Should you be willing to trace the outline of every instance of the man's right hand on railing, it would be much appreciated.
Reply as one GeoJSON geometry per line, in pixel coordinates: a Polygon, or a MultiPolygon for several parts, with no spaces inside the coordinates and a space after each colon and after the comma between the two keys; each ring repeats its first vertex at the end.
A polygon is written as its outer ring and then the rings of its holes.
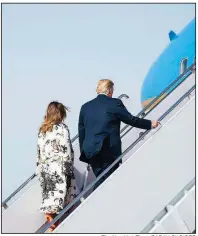
{"type": "Polygon", "coordinates": [[[152,128],[157,128],[160,123],[159,121],[155,120],[153,121],[152,122],[152,128]]]}

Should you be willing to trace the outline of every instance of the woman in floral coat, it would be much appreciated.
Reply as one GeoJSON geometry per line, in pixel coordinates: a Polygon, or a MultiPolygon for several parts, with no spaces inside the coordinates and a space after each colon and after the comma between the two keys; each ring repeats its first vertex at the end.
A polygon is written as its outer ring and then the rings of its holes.
{"type": "MultiPolygon", "coordinates": [[[[49,222],[70,202],[75,198],[75,184],[74,169],[73,165],[74,161],[74,154],[73,149],[71,143],[69,130],[67,126],[63,123],[66,117],[66,113],[68,109],[62,104],[58,102],[51,102],[48,106],[44,121],[40,128],[38,136],[38,140],[37,171],[41,185],[42,195],[42,203],[40,207],[40,211],[44,212],[46,216],[46,220],[49,222]]],[[[50,231],[53,231],[58,224],[51,226],[50,231]]]]}

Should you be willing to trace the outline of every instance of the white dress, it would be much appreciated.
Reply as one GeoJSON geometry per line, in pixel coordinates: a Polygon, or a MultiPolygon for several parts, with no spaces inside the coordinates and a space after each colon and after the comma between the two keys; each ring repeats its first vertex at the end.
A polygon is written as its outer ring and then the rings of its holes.
{"type": "Polygon", "coordinates": [[[61,124],[54,125],[52,131],[45,134],[41,133],[38,134],[38,140],[37,171],[41,185],[42,195],[42,203],[40,207],[40,211],[53,214],[57,214],[70,202],[75,198],[76,194],[74,171],[73,162],[74,164],[74,154],[70,138],[69,128],[63,123],[59,123],[61,124]]]}

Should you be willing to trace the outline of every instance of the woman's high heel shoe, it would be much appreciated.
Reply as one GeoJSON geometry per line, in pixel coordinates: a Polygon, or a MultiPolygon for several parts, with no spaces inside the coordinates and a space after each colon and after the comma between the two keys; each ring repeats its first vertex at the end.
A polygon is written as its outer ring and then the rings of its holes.
{"type": "MultiPolygon", "coordinates": [[[[56,215],[54,214],[46,213],[45,217],[47,222],[49,223],[54,219],[56,215]]],[[[51,232],[57,227],[58,223],[54,223],[53,226],[52,224],[48,231],[49,232],[51,232]]]]}

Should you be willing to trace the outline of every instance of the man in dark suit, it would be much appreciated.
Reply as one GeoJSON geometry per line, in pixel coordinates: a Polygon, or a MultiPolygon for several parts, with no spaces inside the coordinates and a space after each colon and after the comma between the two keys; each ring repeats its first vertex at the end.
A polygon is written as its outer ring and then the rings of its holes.
{"type": "MultiPolygon", "coordinates": [[[[79,128],[79,141],[81,154],[80,156],[80,160],[89,164],[90,164],[96,177],[99,175],[121,155],[121,148],[120,127],[121,121],[132,126],[139,128],[148,130],[154,128],[158,126],[158,121],[152,121],[144,119],[139,118],[131,115],[127,110],[120,99],[112,98],[114,86],[113,81],[104,79],[99,81],[97,89],[98,96],[94,99],[88,102],[82,106],[80,112],[78,130],[79,128]]],[[[105,175],[98,185],[102,182],[114,171],[119,167],[119,162],[105,175]]]]}

